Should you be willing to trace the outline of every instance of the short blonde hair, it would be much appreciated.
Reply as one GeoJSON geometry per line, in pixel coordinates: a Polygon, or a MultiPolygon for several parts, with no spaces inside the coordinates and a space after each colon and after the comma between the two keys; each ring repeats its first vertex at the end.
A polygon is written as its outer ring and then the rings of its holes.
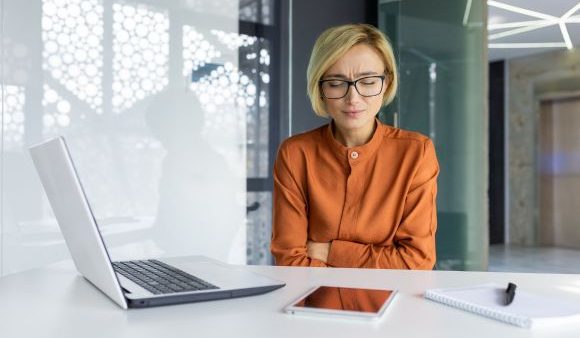
{"type": "Polygon", "coordinates": [[[326,71],[340,58],[345,54],[354,46],[360,44],[366,44],[376,50],[383,61],[387,75],[386,81],[387,87],[383,95],[383,105],[389,104],[395,97],[398,85],[398,73],[396,67],[396,62],[391,44],[383,33],[373,26],[366,24],[348,24],[330,28],[326,30],[319,36],[314,45],[307,70],[307,79],[308,93],[314,112],[318,115],[324,117],[328,116],[322,96],[320,88],[319,82],[326,71]]]}

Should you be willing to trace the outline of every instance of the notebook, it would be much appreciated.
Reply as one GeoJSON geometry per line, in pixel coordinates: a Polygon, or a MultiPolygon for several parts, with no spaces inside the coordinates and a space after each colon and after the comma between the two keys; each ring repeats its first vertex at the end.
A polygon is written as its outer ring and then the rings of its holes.
{"type": "Polygon", "coordinates": [[[526,328],[571,322],[575,320],[580,320],[580,304],[558,298],[539,295],[523,291],[518,288],[513,302],[509,305],[503,305],[506,286],[492,283],[466,287],[456,288],[430,289],[425,292],[425,298],[456,308],[513,325],[526,328]]]}

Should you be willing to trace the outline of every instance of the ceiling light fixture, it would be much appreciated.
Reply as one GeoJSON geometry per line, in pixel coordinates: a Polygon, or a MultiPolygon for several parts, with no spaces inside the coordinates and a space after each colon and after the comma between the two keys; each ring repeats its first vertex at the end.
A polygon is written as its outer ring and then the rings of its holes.
{"type": "Polygon", "coordinates": [[[489,0],[487,5],[491,6],[509,11],[521,14],[538,18],[548,20],[558,19],[557,17],[550,15],[530,10],[515,6],[502,3],[497,1],[489,0]]]}
{"type": "Polygon", "coordinates": [[[492,43],[487,46],[490,48],[559,48],[566,47],[565,43],[558,42],[556,43],[492,43]]]}
{"type": "Polygon", "coordinates": [[[507,23],[489,24],[488,27],[488,31],[496,30],[500,29],[509,28],[515,28],[527,26],[531,26],[554,21],[552,22],[557,23],[560,21],[556,19],[552,20],[537,20],[529,21],[513,22],[507,23]]]}
{"type": "Polygon", "coordinates": [[[540,24],[531,25],[514,29],[491,35],[488,36],[488,40],[493,40],[522,33],[542,28],[557,24],[558,24],[558,20],[554,22],[544,22],[540,24]]]}
{"type": "Polygon", "coordinates": [[[573,14],[580,9],[580,1],[579,3],[567,12],[561,17],[561,20],[565,20],[564,21],[568,18],[572,16],[572,14],[573,14]]]}
{"type": "Polygon", "coordinates": [[[565,47],[572,50],[574,47],[566,26],[567,23],[580,23],[580,16],[571,16],[580,9],[580,2],[578,3],[559,18],[554,16],[507,4],[492,0],[488,0],[488,5],[508,11],[533,17],[541,20],[524,21],[507,23],[489,24],[488,31],[510,28],[515,28],[487,36],[489,41],[501,38],[552,26],[558,24],[561,32],[564,43],[493,43],[489,44],[489,48],[542,48],[565,47]]]}
{"type": "Polygon", "coordinates": [[[472,4],[472,0],[467,0],[467,2],[464,14],[463,21],[463,25],[466,26],[467,24],[471,9],[472,4]]]}
{"type": "Polygon", "coordinates": [[[570,38],[568,31],[564,22],[560,22],[559,24],[561,32],[565,42],[567,49],[573,49],[573,45],[570,38]]]}
{"type": "Polygon", "coordinates": [[[573,45],[570,38],[567,28],[565,24],[567,19],[573,15],[571,14],[573,14],[580,9],[580,3],[578,3],[561,17],[560,20],[559,25],[565,42],[568,49],[573,49],[573,45]]]}

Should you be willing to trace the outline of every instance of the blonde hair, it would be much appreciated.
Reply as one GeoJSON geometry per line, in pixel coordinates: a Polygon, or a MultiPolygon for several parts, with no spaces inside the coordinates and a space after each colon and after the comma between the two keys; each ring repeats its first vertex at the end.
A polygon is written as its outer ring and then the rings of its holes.
{"type": "Polygon", "coordinates": [[[385,82],[387,87],[383,95],[383,105],[389,104],[395,97],[398,85],[398,75],[396,67],[396,62],[391,44],[383,33],[373,26],[366,24],[348,24],[330,28],[326,30],[319,36],[314,45],[307,70],[307,79],[308,93],[314,112],[318,115],[324,117],[328,116],[320,89],[319,82],[326,71],[355,45],[361,44],[365,44],[373,48],[380,56],[385,66],[385,70],[387,77],[385,82]]]}

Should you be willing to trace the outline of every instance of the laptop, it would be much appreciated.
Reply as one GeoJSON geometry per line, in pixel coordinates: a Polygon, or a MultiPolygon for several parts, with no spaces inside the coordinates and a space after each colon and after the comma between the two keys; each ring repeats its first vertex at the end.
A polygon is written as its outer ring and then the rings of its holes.
{"type": "Polygon", "coordinates": [[[181,257],[115,262],[111,261],[95,218],[85,194],[66,143],[64,137],[58,137],[30,147],[31,156],[76,267],[80,274],[124,309],[131,308],[139,308],[249,296],[263,294],[282,287],[286,284],[252,272],[243,270],[243,268],[202,257],[181,257]]]}

